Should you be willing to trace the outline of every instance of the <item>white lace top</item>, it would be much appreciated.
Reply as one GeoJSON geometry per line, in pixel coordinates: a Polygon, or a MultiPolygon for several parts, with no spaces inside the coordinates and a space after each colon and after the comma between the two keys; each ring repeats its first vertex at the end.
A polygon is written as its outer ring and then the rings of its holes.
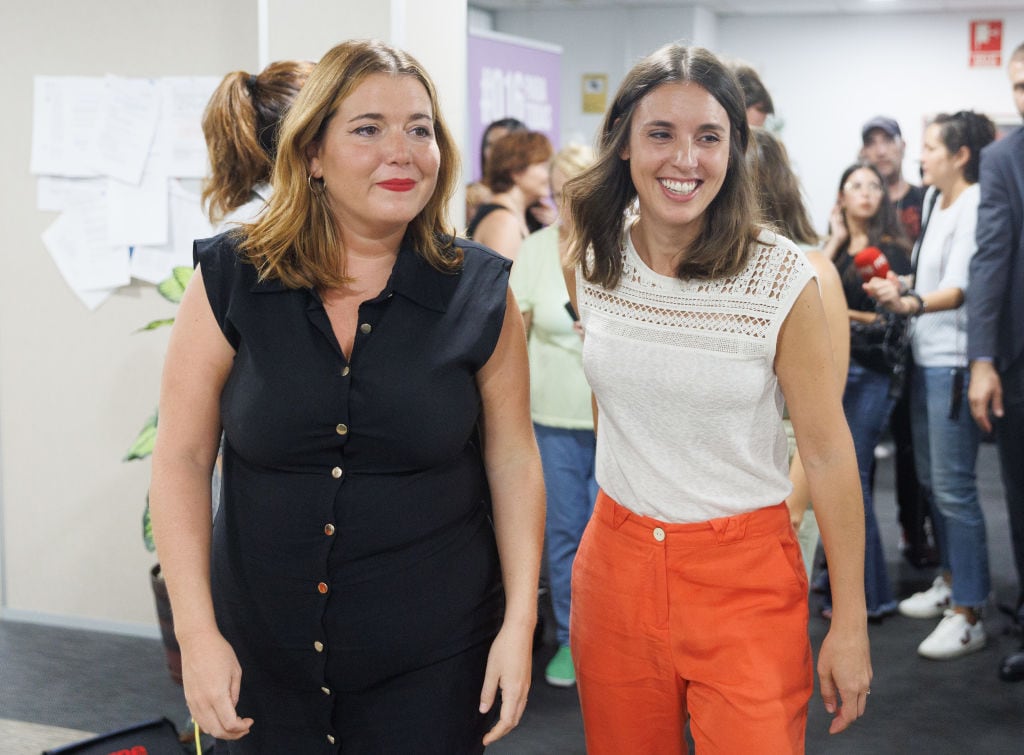
{"type": "Polygon", "coordinates": [[[638,257],[627,232],[622,277],[614,291],[585,281],[577,271],[580,312],[585,331],[583,365],[599,406],[596,476],[603,491],[632,511],[672,523],[696,522],[750,511],[782,502],[792,489],[788,480],[787,443],[781,419],[784,401],[773,369],[778,333],[797,296],[815,274],[803,254],[790,240],[766,231],[761,234],[744,271],[733,277],[711,280],[681,280],[656,274],[638,257]]]}

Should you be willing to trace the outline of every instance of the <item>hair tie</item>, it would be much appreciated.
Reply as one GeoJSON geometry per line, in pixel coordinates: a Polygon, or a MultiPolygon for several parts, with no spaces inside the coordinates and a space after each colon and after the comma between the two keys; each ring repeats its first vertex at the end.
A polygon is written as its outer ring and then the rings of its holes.
{"type": "Polygon", "coordinates": [[[250,91],[251,92],[256,89],[258,82],[257,75],[249,75],[247,81],[247,86],[250,91]]]}

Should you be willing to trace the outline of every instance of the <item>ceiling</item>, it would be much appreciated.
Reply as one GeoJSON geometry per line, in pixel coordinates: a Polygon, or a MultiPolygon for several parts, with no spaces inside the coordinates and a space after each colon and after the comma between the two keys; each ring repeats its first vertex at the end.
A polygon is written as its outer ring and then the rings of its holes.
{"type": "Polygon", "coordinates": [[[1024,0],[469,0],[468,5],[489,10],[560,10],[608,8],[614,7],[702,6],[722,16],[809,14],[853,14],[939,12],[950,11],[987,12],[1024,9],[1024,0]]]}

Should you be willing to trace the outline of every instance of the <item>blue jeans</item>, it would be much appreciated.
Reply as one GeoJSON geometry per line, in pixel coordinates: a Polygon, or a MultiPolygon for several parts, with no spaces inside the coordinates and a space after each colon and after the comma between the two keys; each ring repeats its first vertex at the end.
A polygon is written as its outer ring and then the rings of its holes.
{"type": "Polygon", "coordinates": [[[874,450],[879,442],[895,403],[889,392],[891,380],[888,375],[868,369],[851,360],[843,400],[843,406],[854,444],[862,490],[865,515],[865,593],[868,616],[880,616],[895,611],[897,604],[892,592],[873,503],[873,482],[874,450]]]}
{"type": "Polygon", "coordinates": [[[569,645],[569,631],[571,580],[573,562],[584,530],[592,513],[597,494],[597,485],[594,474],[595,446],[595,433],[590,430],[570,430],[535,424],[534,427],[542,462],[547,498],[546,529],[546,546],[550,587],[556,623],[556,636],[560,647],[569,645]]]}
{"type": "Polygon", "coordinates": [[[976,464],[980,440],[980,430],[971,416],[967,398],[969,375],[963,372],[962,396],[955,416],[951,418],[951,393],[956,369],[949,367],[915,367],[911,377],[911,417],[916,466],[921,484],[931,492],[932,514],[944,569],[952,573],[952,601],[957,605],[979,609],[987,600],[990,584],[985,522],[979,502],[976,480],[976,464]]]}

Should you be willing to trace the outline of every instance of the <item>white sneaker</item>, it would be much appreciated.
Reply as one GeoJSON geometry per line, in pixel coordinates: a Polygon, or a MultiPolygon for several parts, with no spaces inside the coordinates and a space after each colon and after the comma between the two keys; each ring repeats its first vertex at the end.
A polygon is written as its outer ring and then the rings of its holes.
{"type": "Polygon", "coordinates": [[[912,618],[936,618],[942,616],[945,610],[950,607],[952,594],[951,587],[940,574],[934,581],[931,587],[924,591],[916,593],[900,602],[898,608],[900,614],[912,618]]]}
{"type": "Polygon", "coordinates": [[[918,655],[935,660],[943,660],[956,658],[981,649],[985,646],[987,639],[981,620],[972,625],[962,613],[947,609],[943,618],[935,629],[918,647],[918,655]]]}

